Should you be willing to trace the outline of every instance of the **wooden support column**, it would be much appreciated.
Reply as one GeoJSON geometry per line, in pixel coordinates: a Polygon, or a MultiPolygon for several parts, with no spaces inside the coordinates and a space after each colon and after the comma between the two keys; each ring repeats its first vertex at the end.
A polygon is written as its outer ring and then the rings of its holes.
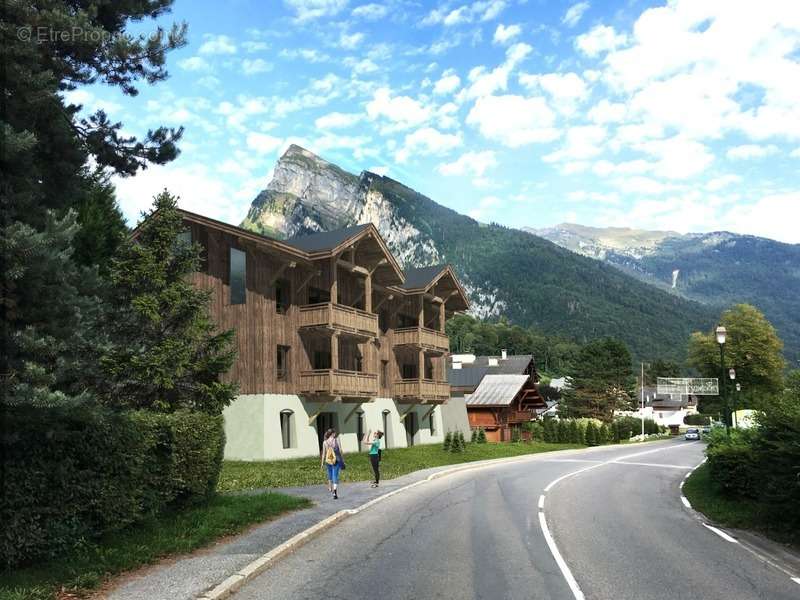
{"type": "Polygon", "coordinates": [[[331,369],[335,370],[339,369],[339,333],[336,331],[334,331],[331,336],[331,369]]]}
{"type": "Polygon", "coordinates": [[[418,354],[418,377],[420,380],[426,378],[424,377],[425,371],[425,353],[423,349],[419,349],[418,354]]]}
{"type": "Polygon", "coordinates": [[[418,297],[418,327],[424,327],[424,300],[421,294],[418,297]]]}
{"type": "Polygon", "coordinates": [[[372,278],[370,273],[364,277],[364,310],[369,313],[373,312],[372,311],[372,278]]]}
{"type": "Polygon", "coordinates": [[[331,303],[336,304],[338,303],[338,279],[337,275],[338,265],[338,257],[334,256],[331,260],[330,267],[331,271],[330,276],[330,298],[331,303]]]}
{"type": "Polygon", "coordinates": [[[439,305],[439,330],[441,333],[445,333],[445,322],[446,318],[445,309],[445,303],[442,301],[439,305]]]}

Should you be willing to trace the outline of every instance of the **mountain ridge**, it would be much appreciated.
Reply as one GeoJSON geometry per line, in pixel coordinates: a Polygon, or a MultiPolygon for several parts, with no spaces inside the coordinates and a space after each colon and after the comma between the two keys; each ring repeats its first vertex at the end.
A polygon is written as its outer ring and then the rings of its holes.
{"type": "Polygon", "coordinates": [[[474,314],[481,317],[507,316],[511,322],[582,340],[611,335],[624,340],[639,357],[683,357],[690,331],[710,328],[715,317],[700,304],[657,290],[604,263],[575,254],[547,240],[513,228],[481,223],[443,206],[398,181],[365,170],[356,176],[298,146],[291,146],[278,161],[268,186],[256,197],[242,225],[260,232],[284,237],[368,222],[375,224],[403,266],[423,266],[439,262],[453,263],[472,302],[474,314]]]}

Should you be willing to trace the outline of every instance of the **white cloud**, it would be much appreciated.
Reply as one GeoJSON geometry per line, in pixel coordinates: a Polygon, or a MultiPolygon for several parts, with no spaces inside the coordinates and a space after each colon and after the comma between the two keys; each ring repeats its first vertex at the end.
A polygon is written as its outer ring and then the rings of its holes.
{"type": "Polygon", "coordinates": [[[493,151],[484,151],[476,152],[472,151],[464,154],[454,161],[449,163],[441,163],[437,169],[440,174],[447,176],[469,176],[482,177],[487,170],[498,165],[497,160],[493,151]]]}
{"type": "Polygon", "coordinates": [[[388,13],[388,9],[386,6],[375,3],[364,4],[353,9],[352,16],[358,18],[362,18],[368,20],[377,20],[385,17],[388,13]]]}
{"type": "Polygon", "coordinates": [[[320,129],[334,129],[351,127],[361,121],[363,117],[359,114],[351,113],[332,112],[315,119],[315,126],[320,129]]]}
{"type": "Polygon", "coordinates": [[[246,75],[252,75],[265,72],[272,70],[273,66],[272,64],[260,58],[254,59],[248,59],[246,58],[242,60],[242,72],[246,75]]]}
{"type": "Polygon", "coordinates": [[[353,60],[345,59],[345,64],[351,67],[353,75],[361,75],[375,72],[380,69],[375,62],[368,58],[358,60],[358,59],[353,60]]]}
{"type": "Polygon", "coordinates": [[[602,152],[602,145],[607,135],[605,127],[594,125],[585,125],[572,127],[568,129],[565,137],[565,143],[562,148],[543,157],[544,162],[557,162],[583,160],[596,156],[602,152]]]}
{"type": "Polygon", "coordinates": [[[587,96],[588,90],[585,81],[575,73],[549,73],[542,75],[521,74],[519,78],[520,83],[529,89],[542,89],[554,100],[553,104],[559,112],[568,115],[573,113],[577,104],[587,96]]]}
{"type": "Polygon", "coordinates": [[[459,93],[459,101],[491,95],[499,91],[505,91],[508,86],[508,79],[513,69],[531,53],[533,49],[530,45],[523,43],[517,43],[506,49],[506,59],[502,64],[491,70],[482,65],[471,69],[468,75],[470,85],[459,93]]]}
{"type": "Polygon", "coordinates": [[[375,91],[372,99],[366,106],[367,114],[372,121],[381,117],[389,120],[396,129],[405,129],[419,125],[427,121],[431,115],[430,109],[419,101],[407,96],[393,96],[391,90],[385,86],[375,91]]]}
{"type": "Polygon", "coordinates": [[[575,41],[576,48],[590,58],[594,58],[605,52],[621,47],[627,43],[627,35],[620,33],[618,35],[612,26],[597,25],[588,32],[577,37],[575,41]]]}
{"type": "Polygon", "coordinates": [[[603,177],[614,174],[619,175],[624,175],[641,174],[652,170],[655,164],[643,159],[638,159],[616,163],[604,159],[596,161],[591,170],[596,174],[603,177]]]}
{"type": "Polygon", "coordinates": [[[570,201],[577,202],[584,202],[588,201],[601,204],[606,204],[615,205],[620,203],[620,195],[616,192],[605,192],[578,190],[579,191],[568,192],[567,197],[570,201]]]}
{"type": "Polygon", "coordinates": [[[460,134],[445,134],[431,127],[423,127],[406,136],[403,145],[395,154],[396,160],[401,163],[405,163],[413,155],[440,155],[461,145],[462,139],[460,134]]]}
{"type": "Polygon", "coordinates": [[[270,47],[265,41],[259,41],[249,40],[241,43],[242,48],[249,53],[253,53],[266,50],[270,47]]]}
{"type": "Polygon", "coordinates": [[[302,48],[293,48],[289,49],[285,48],[280,51],[279,56],[284,58],[295,59],[299,58],[311,63],[317,63],[326,62],[331,60],[330,56],[316,49],[302,48]]]}
{"type": "Polygon", "coordinates": [[[729,174],[721,176],[712,179],[705,184],[705,189],[709,191],[717,191],[724,188],[742,181],[742,177],[734,174],[729,174]]]}
{"type": "Polygon", "coordinates": [[[587,2],[579,2],[569,7],[562,19],[562,23],[571,28],[577,25],[586,11],[590,8],[590,4],[587,2]]]}
{"type": "Polygon", "coordinates": [[[358,32],[351,34],[345,34],[344,32],[340,34],[339,42],[339,46],[344,49],[348,50],[352,50],[359,46],[364,38],[364,33],[358,32]]]}
{"type": "Polygon", "coordinates": [[[653,171],[656,175],[670,179],[685,179],[698,175],[706,170],[714,160],[714,156],[706,146],[699,142],[679,136],[675,136],[670,138],[661,140],[652,140],[639,143],[634,147],[638,150],[657,158],[653,171]]]}
{"type": "Polygon", "coordinates": [[[301,22],[324,17],[334,16],[344,8],[347,4],[347,0],[284,0],[284,3],[289,9],[294,11],[297,20],[301,22]]]}
{"type": "Polygon", "coordinates": [[[767,145],[767,146],[752,144],[746,144],[733,147],[727,150],[726,155],[727,159],[737,160],[739,159],[744,160],[754,158],[760,158],[777,153],[778,151],[778,147],[774,145],[767,145]]]}
{"type": "Polygon", "coordinates": [[[514,24],[507,26],[503,24],[499,24],[494,32],[493,41],[494,43],[505,44],[521,34],[522,30],[519,25],[514,24]]]}
{"type": "Polygon", "coordinates": [[[384,166],[377,166],[369,167],[367,170],[378,175],[383,176],[387,176],[391,167],[383,165],[384,166]]]}
{"type": "Polygon", "coordinates": [[[452,70],[447,70],[442,75],[440,79],[435,84],[433,90],[435,94],[442,95],[454,92],[460,86],[461,81],[458,75],[452,70]]]}
{"type": "Polygon", "coordinates": [[[246,146],[260,155],[267,154],[276,150],[281,147],[283,140],[279,138],[266,134],[255,132],[249,132],[246,138],[246,146]]]}
{"type": "Polygon", "coordinates": [[[192,72],[207,71],[211,69],[211,65],[204,59],[198,56],[194,56],[185,59],[179,60],[178,65],[181,69],[192,72]]]}
{"type": "Polygon", "coordinates": [[[509,147],[519,147],[527,144],[552,141],[558,138],[561,132],[554,127],[555,115],[541,96],[528,98],[517,95],[503,95],[501,96],[486,96],[478,98],[468,115],[466,122],[477,127],[485,138],[499,142],[509,147]]]}
{"type": "Polygon", "coordinates": [[[460,6],[452,10],[443,6],[432,10],[421,22],[422,25],[430,25],[441,24],[447,26],[454,26],[469,23],[476,21],[489,21],[497,17],[506,8],[507,4],[505,0],[478,0],[478,1],[460,6]]]}
{"type": "Polygon", "coordinates": [[[595,123],[599,124],[618,123],[624,120],[627,112],[627,108],[625,104],[619,103],[613,103],[604,98],[588,111],[588,118],[595,123]]]}
{"type": "Polygon", "coordinates": [[[235,54],[237,50],[235,44],[231,38],[225,35],[217,35],[207,34],[203,36],[206,41],[200,46],[198,52],[201,54],[207,54],[211,55],[220,54],[235,54]]]}

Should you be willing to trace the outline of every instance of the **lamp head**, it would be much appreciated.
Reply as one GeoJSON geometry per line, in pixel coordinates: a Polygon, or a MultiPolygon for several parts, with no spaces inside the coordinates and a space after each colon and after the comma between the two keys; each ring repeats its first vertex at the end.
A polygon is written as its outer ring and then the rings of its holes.
{"type": "Polygon", "coordinates": [[[729,376],[731,380],[735,380],[736,377],[736,373],[734,368],[730,368],[729,371],[729,376]]]}
{"type": "Polygon", "coordinates": [[[740,383],[736,383],[736,388],[737,392],[740,392],[741,390],[741,385],[740,383]]]}
{"type": "Polygon", "coordinates": [[[720,325],[715,329],[716,337],[717,341],[719,345],[725,344],[726,340],[726,333],[727,335],[726,328],[720,325]]]}

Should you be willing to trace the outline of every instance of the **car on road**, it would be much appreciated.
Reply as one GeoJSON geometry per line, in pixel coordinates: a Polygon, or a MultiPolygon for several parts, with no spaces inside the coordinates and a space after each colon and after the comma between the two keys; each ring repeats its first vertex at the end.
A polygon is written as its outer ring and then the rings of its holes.
{"type": "Polygon", "coordinates": [[[695,428],[688,428],[685,433],[685,440],[700,440],[700,433],[699,429],[695,428]]]}
{"type": "Polygon", "coordinates": [[[702,426],[701,432],[703,436],[708,435],[710,434],[711,430],[711,426],[704,426],[703,428],[702,426]]]}

